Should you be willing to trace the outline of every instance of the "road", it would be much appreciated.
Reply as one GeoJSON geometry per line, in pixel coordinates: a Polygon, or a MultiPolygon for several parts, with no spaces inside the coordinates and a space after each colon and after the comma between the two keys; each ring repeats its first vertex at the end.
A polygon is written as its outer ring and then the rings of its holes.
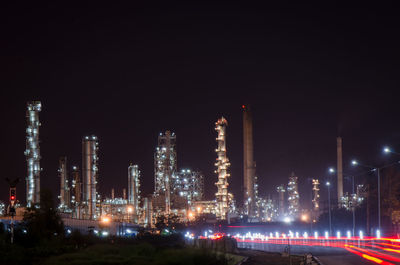
{"type": "Polygon", "coordinates": [[[378,264],[387,265],[400,264],[400,246],[399,242],[385,239],[356,239],[348,240],[344,239],[340,240],[323,240],[322,238],[316,239],[307,238],[307,239],[292,239],[286,238],[261,240],[253,239],[237,239],[239,248],[246,248],[271,252],[284,252],[290,241],[290,250],[291,254],[304,255],[302,254],[310,253],[317,257],[324,265],[348,265],[371,264],[378,264]]]}

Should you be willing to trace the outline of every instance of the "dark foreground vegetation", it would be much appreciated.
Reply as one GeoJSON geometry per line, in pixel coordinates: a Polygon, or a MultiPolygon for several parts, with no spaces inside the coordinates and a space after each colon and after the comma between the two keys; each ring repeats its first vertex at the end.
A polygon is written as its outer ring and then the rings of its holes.
{"type": "Polygon", "coordinates": [[[20,264],[27,265],[46,264],[50,265],[65,264],[97,264],[177,264],[195,264],[215,265],[222,264],[229,264],[230,258],[222,253],[187,246],[180,234],[164,235],[140,234],[135,238],[126,238],[110,237],[102,238],[93,234],[83,235],[76,230],[70,234],[66,233],[63,224],[54,207],[54,203],[50,191],[42,190],[40,208],[29,208],[22,223],[15,227],[14,244],[10,244],[10,234],[0,222],[0,265],[9,265],[20,264]]]}

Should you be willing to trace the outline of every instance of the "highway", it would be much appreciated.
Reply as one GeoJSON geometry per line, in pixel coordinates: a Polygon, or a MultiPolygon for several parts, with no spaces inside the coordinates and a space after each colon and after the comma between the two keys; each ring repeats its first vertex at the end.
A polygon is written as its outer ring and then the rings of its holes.
{"type": "Polygon", "coordinates": [[[310,253],[317,257],[324,265],[338,265],[378,264],[387,265],[400,264],[400,242],[398,239],[386,238],[336,238],[312,237],[308,238],[300,237],[267,237],[255,234],[251,236],[234,236],[238,243],[238,247],[273,252],[284,252],[290,244],[290,253],[300,255],[310,253]]]}

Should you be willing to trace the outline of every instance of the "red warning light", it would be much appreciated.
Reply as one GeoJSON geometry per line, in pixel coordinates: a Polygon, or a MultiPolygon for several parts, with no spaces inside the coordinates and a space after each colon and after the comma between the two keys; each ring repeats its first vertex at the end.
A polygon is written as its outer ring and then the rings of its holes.
{"type": "Polygon", "coordinates": [[[242,108],[245,109],[247,107],[244,105],[242,105],[242,108]]]}
{"type": "Polygon", "coordinates": [[[10,198],[11,200],[15,200],[15,196],[11,196],[10,198]]]}

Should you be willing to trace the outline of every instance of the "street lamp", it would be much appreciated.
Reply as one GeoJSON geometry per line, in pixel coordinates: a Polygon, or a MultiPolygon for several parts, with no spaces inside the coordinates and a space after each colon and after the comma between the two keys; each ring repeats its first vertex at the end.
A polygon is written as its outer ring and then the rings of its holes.
{"type": "Polygon", "coordinates": [[[380,168],[372,166],[367,165],[363,165],[361,164],[356,160],[352,160],[351,163],[354,166],[360,166],[371,169],[371,171],[377,171],[378,185],[378,222],[378,227],[380,231],[381,229],[381,213],[380,196],[380,168]]]}
{"type": "Polygon", "coordinates": [[[387,146],[386,145],[383,149],[383,151],[385,154],[389,154],[390,153],[400,155],[400,153],[396,152],[391,148],[387,146]]]}
{"type": "Polygon", "coordinates": [[[332,235],[332,231],[331,216],[331,209],[330,194],[330,182],[328,182],[330,181],[326,182],[326,186],[328,187],[328,201],[329,217],[329,223],[330,235],[332,235]]]}

